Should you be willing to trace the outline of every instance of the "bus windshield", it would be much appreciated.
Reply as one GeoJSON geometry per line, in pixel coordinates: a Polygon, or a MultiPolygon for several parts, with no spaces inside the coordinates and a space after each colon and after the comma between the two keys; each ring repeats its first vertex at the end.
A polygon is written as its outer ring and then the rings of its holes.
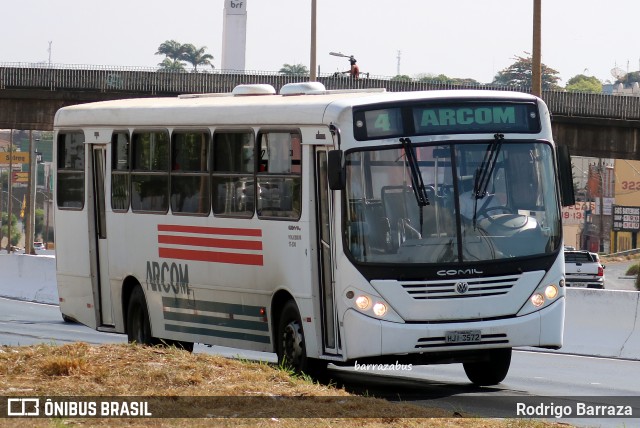
{"type": "Polygon", "coordinates": [[[348,205],[345,211],[344,234],[347,250],[357,263],[419,264],[476,262],[551,254],[561,246],[561,224],[552,146],[547,142],[527,140],[505,141],[448,142],[440,145],[411,143],[415,156],[407,156],[406,145],[350,151],[346,155],[346,200],[348,205]],[[421,180],[412,179],[416,162],[421,180]],[[421,191],[414,191],[413,186],[425,186],[421,191]]]}

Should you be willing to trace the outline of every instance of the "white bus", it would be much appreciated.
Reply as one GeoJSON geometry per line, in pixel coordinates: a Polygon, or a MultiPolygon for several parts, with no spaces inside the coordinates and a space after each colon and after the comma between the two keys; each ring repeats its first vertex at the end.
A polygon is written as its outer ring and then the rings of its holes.
{"type": "Polygon", "coordinates": [[[559,348],[562,344],[565,301],[563,250],[560,207],[573,199],[568,153],[553,144],[548,107],[538,98],[522,93],[490,91],[439,91],[390,93],[383,90],[329,91],[317,82],[285,85],[278,94],[270,85],[241,85],[230,94],[185,95],[174,98],[132,99],[63,107],[55,116],[57,278],[62,316],[102,331],[126,333],[129,341],[145,344],[174,343],[191,350],[194,342],[269,352],[299,370],[321,370],[330,364],[402,362],[416,364],[461,362],[471,382],[483,385],[500,383],[508,372],[513,347],[559,348]]]}

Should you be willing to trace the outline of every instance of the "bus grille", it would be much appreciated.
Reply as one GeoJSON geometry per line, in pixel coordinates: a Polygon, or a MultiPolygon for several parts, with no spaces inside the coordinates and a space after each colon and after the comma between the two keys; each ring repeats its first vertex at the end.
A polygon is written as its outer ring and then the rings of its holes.
{"type": "Polygon", "coordinates": [[[421,349],[439,347],[451,347],[471,345],[479,345],[477,344],[485,345],[504,344],[508,344],[509,342],[506,334],[502,333],[498,334],[482,334],[480,341],[472,342],[456,342],[452,343],[446,342],[445,337],[420,338],[415,346],[415,348],[421,349]]]}
{"type": "Polygon", "coordinates": [[[505,276],[486,278],[473,278],[444,280],[428,281],[406,281],[400,282],[401,285],[413,299],[424,300],[467,298],[502,295],[508,293],[518,280],[520,275],[505,276]]]}

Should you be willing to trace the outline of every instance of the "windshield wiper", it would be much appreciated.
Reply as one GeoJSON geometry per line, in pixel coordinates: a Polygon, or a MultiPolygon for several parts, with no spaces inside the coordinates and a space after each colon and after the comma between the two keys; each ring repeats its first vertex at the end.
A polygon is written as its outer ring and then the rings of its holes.
{"type": "Polygon", "coordinates": [[[503,134],[496,133],[493,140],[488,145],[481,165],[476,169],[473,194],[474,202],[473,226],[476,227],[477,213],[477,200],[483,198],[487,195],[487,190],[490,179],[496,164],[497,160],[504,138],[503,134]]]}
{"type": "Polygon", "coordinates": [[[426,190],[424,185],[415,153],[414,146],[409,138],[400,138],[400,141],[404,150],[406,158],[410,168],[412,185],[418,206],[426,206],[430,204],[426,190]]]}

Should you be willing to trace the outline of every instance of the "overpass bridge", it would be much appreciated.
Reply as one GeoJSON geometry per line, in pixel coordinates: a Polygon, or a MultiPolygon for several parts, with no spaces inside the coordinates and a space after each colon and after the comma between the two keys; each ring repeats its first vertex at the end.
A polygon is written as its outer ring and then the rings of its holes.
{"type": "MultiPolygon", "coordinates": [[[[155,69],[124,67],[68,66],[52,66],[37,64],[0,64],[0,128],[43,130],[52,130],[55,111],[64,106],[81,103],[122,98],[164,96],[175,96],[179,94],[229,92],[238,84],[267,83],[278,89],[287,83],[305,81],[309,78],[303,75],[291,76],[271,72],[217,73],[162,72],[155,69]]],[[[569,146],[571,155],[640,160],[640,97],[565,92],[561,91],[543,91],[542,97],[551,109],[554,138],[557,143],[569,146]]],[[[523,88],[489,86],[449,85],[433,82],[419,82],[370,77],[355,80],[338,75],[325,75],[317,79],[329,89],[368,88],[385,88],[389,91],[406,91],[467,88],[478,89],[523,90],[523,88]]]]}

